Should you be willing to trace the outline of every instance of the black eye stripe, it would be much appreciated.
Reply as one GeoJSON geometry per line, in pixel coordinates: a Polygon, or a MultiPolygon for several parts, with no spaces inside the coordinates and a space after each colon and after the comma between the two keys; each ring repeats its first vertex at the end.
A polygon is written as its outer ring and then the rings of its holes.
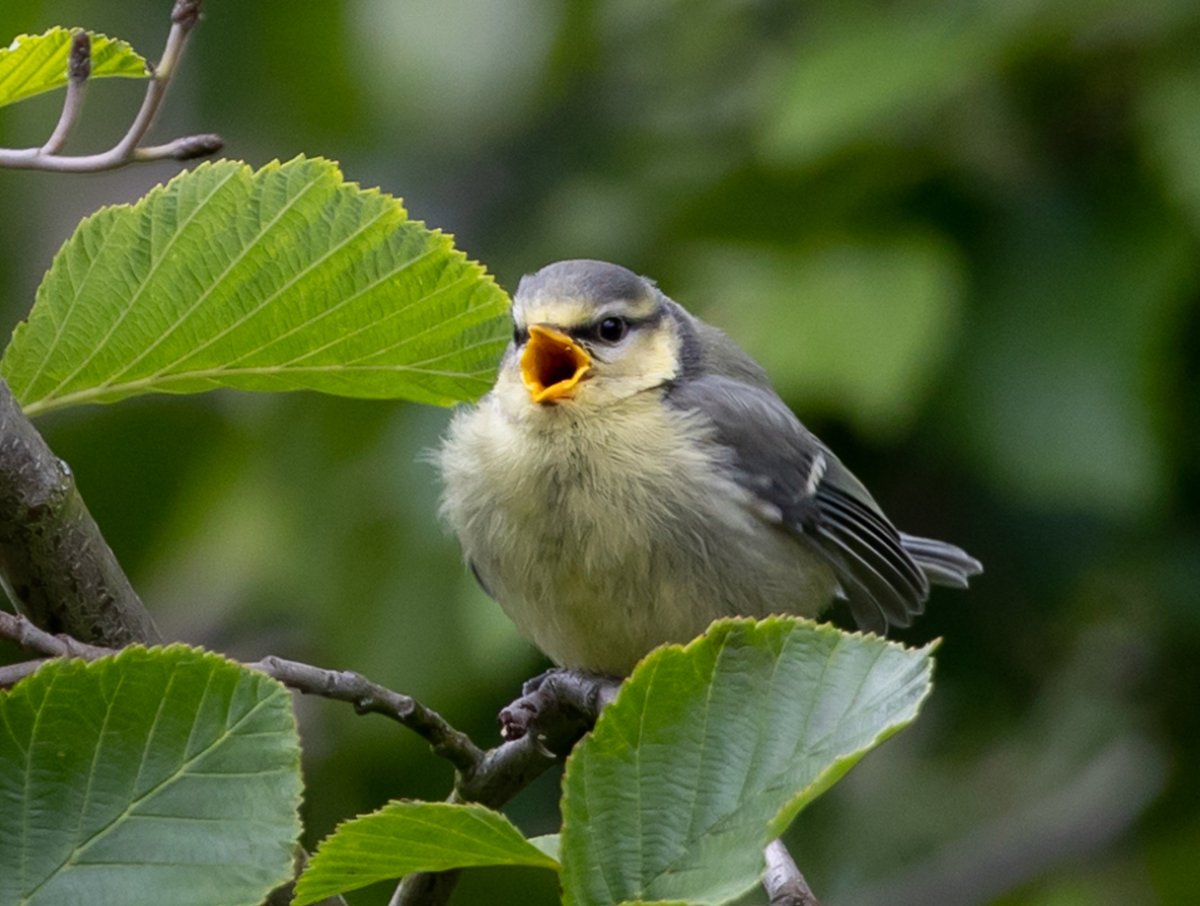
{"type": "Polygon", "coordinates": [[[648,315],[640,317],[634,317],[618,314],[610,314],[584,325],[567,330],[568,335],[579,341],[594,341],[600,338],[599,332],[601,324],[610,319],[617,319],[624,323],[625,327],[623,336],[646,326],[656,324],[662,321],[664,314],[663,310],[658,310],[648,315]]]}

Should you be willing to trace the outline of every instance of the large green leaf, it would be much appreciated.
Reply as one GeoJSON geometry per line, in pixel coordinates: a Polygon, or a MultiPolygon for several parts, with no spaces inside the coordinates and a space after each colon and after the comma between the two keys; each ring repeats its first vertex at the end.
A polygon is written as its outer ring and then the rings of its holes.
{"type": "Polygon", "coordinates": [[[134,648],[90,664],[72,660],[51,662],[0,698],[0,903],[51,906],[73,903],[192,906],[255,904],[290,875],[300,793],[298,741],[289,695],[277,682],[217,656],[179,645],[163,649],[134,648]]]}
{"type": "Polygon", "coordinates": [[[481,805],[399,801],[390,803],[378,811],[343,823],[322,843],[297,883],[295,904],[301,906],[335,894],[420,871],[439,871],[462,867],[516,865],[557,869],[556,860],[522,836],[521,832],[502,815],[481,805]]]}
{"type": "Polygon", "coordinates": [[[481,267],[453,248],[450,238],[409,219],[396,198],[346,182],[333,162],[299,157],[285,164],[273,163],[256,172],[234,160],[202,165],[155,189],[135,205],[105,208],[84,222],[56,256],[27,322],[17,328],[0,369],[28,414],[75,403],[112,401],[147,392],[196,393],[221,386],[255,390],[311,389],[348,396],[409,399],[440,404],[475,398],[488,388],[507,335],[507,297],[481,267]]]}
{"type": "Polygon", "coordinates": [[[606,906],[634,901],[682,901],[704,905],[728,902],[756,884],[763,870],[763,847],[785,829],[801,808],[839,779],[866,752],[912,720],[931,687],[931,649],[911,650],[884,640],[791,618],[772,618],[762,621],[724,620],[685,648],[670,645],[647,656],[568,761],[563,794],[562,874],[567,903],[606,906]]]}
{"type": "MultiPolygon", "coordinates": [[[[8,46],[0,49],[0,107],[5,105],[67,85],[68,57],[75,30],[56,27],[40,35],[19,35],[8,46]]],[[[88,31],[91,41],[91,78],[108,77],[147,78],[148,72],[145,59],[139,55],[126,42],[88,31]]]]}

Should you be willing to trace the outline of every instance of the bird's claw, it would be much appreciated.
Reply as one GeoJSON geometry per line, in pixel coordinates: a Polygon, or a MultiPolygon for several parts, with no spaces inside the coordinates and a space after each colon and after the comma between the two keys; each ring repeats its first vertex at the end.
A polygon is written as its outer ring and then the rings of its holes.
{"type": "Polygon", "coordinates": [[[513,741],[523,738],[527,733],[539,714],[538,706],[526,698],[522,697],[500,711],[498,716],[501,737],[506,741],[513,741]]]}

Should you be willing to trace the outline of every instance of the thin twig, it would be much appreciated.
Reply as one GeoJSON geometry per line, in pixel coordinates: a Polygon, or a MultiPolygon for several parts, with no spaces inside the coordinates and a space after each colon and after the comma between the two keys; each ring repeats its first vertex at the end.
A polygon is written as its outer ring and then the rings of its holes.
{"type": "Polygon", "coordinates": [[[40,149],[40,154],[44,156],[53,156],[61,150],[76,122],[81,111],[91,70],[91,40],[88,33],[81,30],[73,35],[68,61],[68,82],[62,111],[58,122],[52,135],[40,149]]]}
{"type": "Polygon", "coordinates": [[[769,906],[819,906],[816,898],[790,854],[781,840],[777,839],[768,844],[765,850],[766,868],[762,883],[769,898],[769,906]]]}
{"type": "Polygon", "coordinates": [[[73,41],[68,67],[68,85],[62,113],[51,137],[42,146],[20,149],[0,149],[0,167],[68,172],[95,172],[118,168],[133,162],[167,159],[186,160],[214,153],[223,146],[222,138],[213,134],[185,136],[164,144],[142,147],[141,143],[154,120],[192,32],[199,20],[202,0],[176,0],[172,12],[172,24],[160,61],[152,70],[142,105],[126,133],[107,151],[97,154],[76,156],[59,154],[78,118],[90,72],[90,41],[77,35],[73,41]]]}
{"type": "Polygon", "coordinates": [[[28,619],[20,615],[0,611],[0,637],[8,638],[27,650],[46,657],[72,657],[92,660],[115,653],[116,649],[84,643],[68,635],[50,633],[40,628],[28,619]]]}
{"type": "Polygon", "coordinates": [[[460,772],[473,772],[484,759],[484,754],[466,735],[452,726],[439,714],[411,697],[386,688],[355,672],[328,670],[273,656],[247,666],[265,673],[299,692],[351,703],[359,713],[376,713],[389,717],[414,731],[429,743],[435,753],[449,761],[460,772]]]}
{"type": "Polygon", "coordinates": [[[0,668],[0,689],[8,688],[35,672],[43,664],[50,659],[38,659],[4,666],[0,668]]]}

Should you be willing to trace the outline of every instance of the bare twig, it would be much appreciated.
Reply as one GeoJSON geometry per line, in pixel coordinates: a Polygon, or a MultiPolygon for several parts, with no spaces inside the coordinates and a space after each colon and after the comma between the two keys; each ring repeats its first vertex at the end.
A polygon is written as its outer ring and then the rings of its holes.
{"type": "Polygon", "coordinates": [[[75,124],[81,111],[91,70],[91,39],[87,32],[78,31],[73,36],[68,63],[68,82],[62,111],[54,132],[40,150],[40,154],[44,156],[56,155],[62,148],[75,124]]]}
{"type": "Polygon", "coordinates": [[[35,672],[43,664],[50,659],[39,659],[0,667],[0,689],[8,688],[35,672]]]}
{"type": "Polygon", "coordinates": [[[309,665],[268,655],[261,661],[247,665],[271,676],[297,691],[351,703],[359,713],[377,713],[391,718],[412,730],[428,742],[435,753],[449,761],[460,772],[473,772],[484,759],[484,753],[463,733],[453,727],[437,713],[410,697],[383,687],[354,672],[326,670],[309,665]]]}
{"type": "MultiPolygon", "coordinates": [[[[477,802],[494,807],[502,805],[565,754],[594,721],[600,708],[612,698],[615,680],[565,672],[541,688],[562,690],[562,701],[554,704],[547,696],[538,719],[527,735],[485,752],[441,716],[412,697],[393,691],[355,672],[330,670],[270,655],[246,666],[269,675],[298,692],[350,703],[360,712],[386,715],[424,738],[438,756],[447,759],[457,770],[453,800],[477,802]]],[[[74,657],[91,660],[115,653],[117,648],[82,643],[68,635],[54,634],[40,628],[24,616],[0,611],[0,638],[7,638],[40,657],[74,657]]],[[[39,660],[5,667],[14,683],[45,661],[39,660]]]]}
{"type": "Polygon", "coordinates": [[[191,34],[200,17],[201,0],[176,0],[172,12],[172,25],[159,63],[153,67],[142,105],[126,133],[107,151],[97,154],[76,156],[59,154],[79,116],[90,72],[90,40],[85,33],[77,34],[73,40],[68,66],[68,84],[62,112],[52,136],[42,146],[20,149],[0,149],[0,167],[68,172],[94,172],[118,168],[133,162],[167,159],[185,160],[214,153],[223,146],[222,138],[212,134],[185,136],[161,145],[141,146],[142,141],[153,122],[191,34]]]}
{"type": "Polygon", "coordinates": [[[0,611],[0,637],[10,639],[25,649],[46,657],[72,657],[91,660],[114,653],[116,649],[83,643],[69,635],[61,634],[53,634],[42,629],[23,616],[0,611]]]}
{"type": "MultiPolygon", "coordinates": [[[[37,626],[114,649],[133,642],[155,642],[162,638],[80,497],[68,466],[55,456],[21,410],[7,385],[0,379],[0,580],[14,605],[30,616],[37,626]]],[[[52,656],[63,652],[41,651],[52,656]]]]}
{"type": "Polygon", "coordinates": [[[766,869],[762,884],[769,898],[769,906],[819,906],[816,898],[790,854],[781,840],[777,839],[767,845],[765,852],[766,869]]]}

